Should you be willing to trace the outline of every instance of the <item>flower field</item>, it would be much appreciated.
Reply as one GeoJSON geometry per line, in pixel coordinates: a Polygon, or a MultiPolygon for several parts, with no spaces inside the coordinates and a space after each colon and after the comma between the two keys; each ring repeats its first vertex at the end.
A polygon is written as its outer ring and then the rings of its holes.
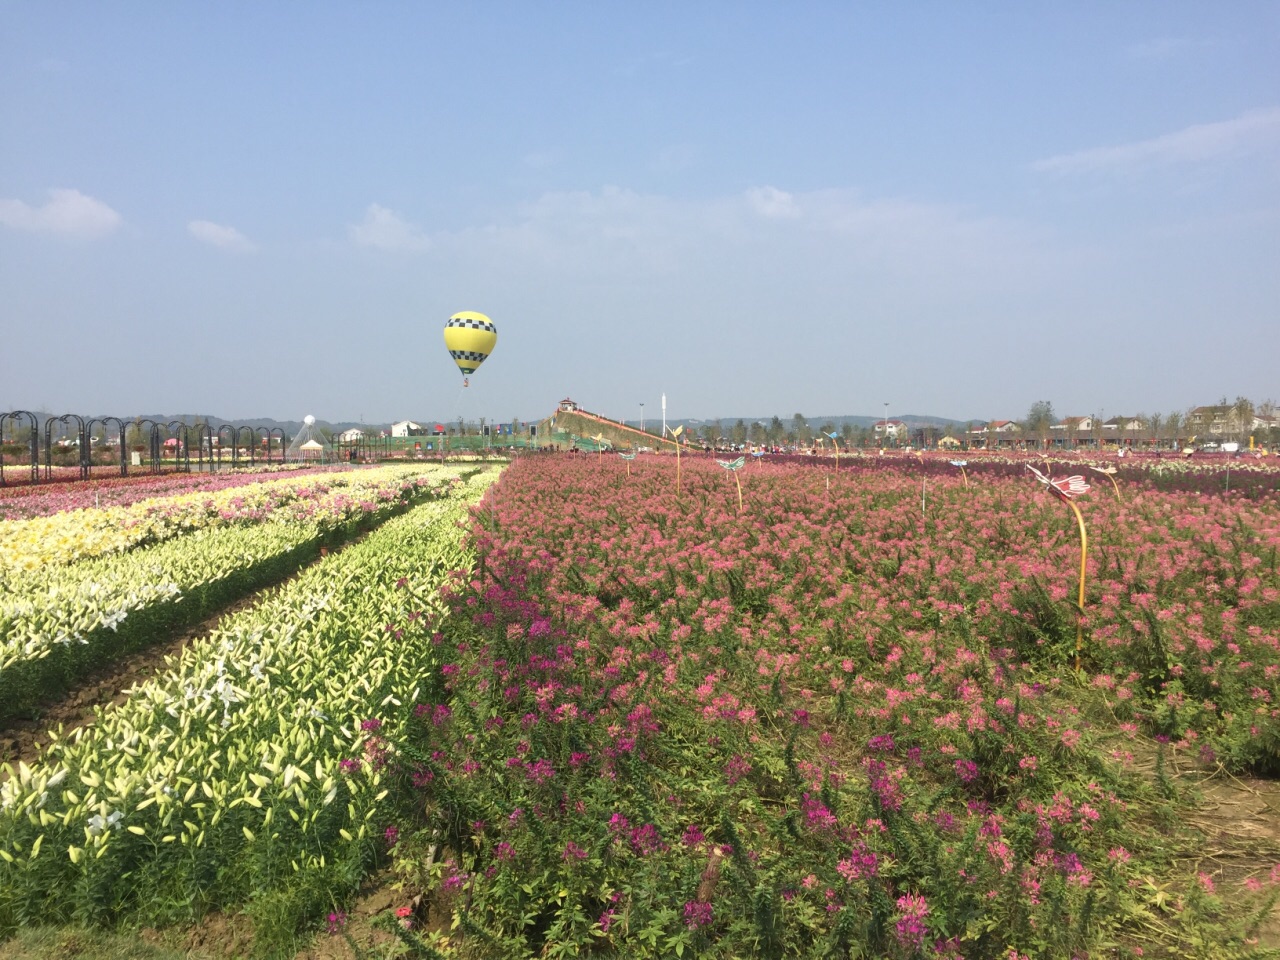
{"type": "Polygon", "coordinates": [[[260,469],[251,473],[227,469],[213,474],[187,473],[147,474],[125,477],[114,476],[98,479],[26,486],[0,487],[0,520],[24,519],[91,507],[126,506],[140,501],[181,493],[222,490],[231,487],[252,485],[285,473],[296,478],[319,472],[335,476],[335,467],[320,468],[290,464],[287,469],[278,467],[272,470],[260,469]]]}
{"type": "Polygon", "coordinates": [[[443,697],[424,700],[391,755],[367,759],[361,775],[398,780],[420,808],[400,823],[393,855],[404,883],[422,893],[414,949],[463,956],[827,956],[980,958],[1250,955],[1280,889],[1276,857],[1225,866],[1186,822],[1188,793],[1167,771],[1172,759],[1211,770],[1274,772],[1280,767],[1280,713],[1274,700],[1280,668],[1280,498],[1264,490],[1246,499],[1180,491],[1095,489],[1080,502],[1090,539],[1085,613],[1074,606],[1079,551],[1073,514],[1025,476],[924,474],[914,465],[853,471],[753,464],[742,470],[743,512],[730,476],[713,463],[639,460],[629,474],[616,458],[556,459],[513,464],[474,514],[477,571],[449,587],[450,614],[437,622],[443,697]],[[1081,669],[1074,669],[1078,625],[1083,641],[1081,669]]]}
{"type": "Polygon", "coordinates": [[[64,507],[46,514],[23,519],[13,519],[0,525],[0,574],[8,588],[16,576],[52,564],[61,564],[128,550],[141,545],[157,543],[191,531],[233,524],[328,516],[337,522],[350,503],[394,496],[388,482],[415,474],[402,468],[382,468],[378,470],[246,483],[243,477],[206,477],[184,478],[202,482],[190,493],[183,487],[124,505],[64,507]]]}
{"type": "Polygon", "coordinates": [[[1264,470],[1228,495],[1212,473],[1122,474],[1120,497],[1105,477],[1077,502],[1089,535],[1084,612],[1075,605],[1080,552],[1075,516],[1009,457],[961,471],[941,461],[886,457],[751,463],[732,476],[708,458],[665,458],[541,457],[456,482],[438,467],[389,474],[361,494],[324,476],[112,508],[167,532],[121,550],[57,551],[21,577],[9,628],[45,617],[56,652],[102,649],[209,569],[253,570],[324,516],[340,527],[415,490],[428,499],[341,552],[321,559],[254,608],[235,614],[89,726],[55,739],[38,761],[8,770],[0,789],[0,933],[37,922],[187,923],[215,910],[247,910],[259,955],[294,955],[297,933],[327,914],[338,932],[356,887],[374,866],[390,864],[403,888],[388,956],[1026,958],[1274,955],[1280,844],[1223,854],[1224,841],[1194,827],[1194,784],[1182,774],[1274,776],[1280,769],[1280,571],[1280,495],[1264,470]],[[157,594],[119,619],[119,604],[157,594]],[[65,626],[91,642],[56,642],[65,626]]]}
{"type": "Polygon", "coordinates": [[[418,470],[382,468],[358,473],[285,480],[211,493],[190,494],[145,501],[129,507],[91,508],[0,525],[0,589],[0,720],[15,716],[121,651],[143,646],[176,627],[199,620],[247,592],[292,571],[327,542],[342,539],[361,526],[377,522],[422,497],[435,495],[446,480],[418,470]]]}
{"type": "Polygon", "coordinates": [[[10,768],[0,788],[0,933],[37,922],[172,921],[197,918],[213,908],[246,905],[255,918],[258,943],[269,950],[273,934],[290,943],[299,923],[351,891],[384,843],[375,830],[395,800],[376,769],[360,774],[361,758],[378,758],[388,749],[377,728],[389,733],[429,685],[438,657],[428,632],[392,628],[440,610],[439,587],[451,572],[469,565],[459,523],[493,477],[483,472],[443,486],[440,467],[416,470],[439,496],[386,523],[358,543],[311,566],[263,603],[226,619],[208,639],[188,646],[164,673],[133,689],[125,704],[100,710],[96,724],[54,741],[37,763],[10,768]]]}

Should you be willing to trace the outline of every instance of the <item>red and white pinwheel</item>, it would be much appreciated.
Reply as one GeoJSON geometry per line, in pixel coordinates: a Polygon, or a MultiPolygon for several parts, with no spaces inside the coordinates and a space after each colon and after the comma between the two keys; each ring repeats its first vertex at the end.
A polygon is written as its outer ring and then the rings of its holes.
{"type": "Polygon", "coordinates": [[[1026,465],[1036,478],[1061,499],[1065,501],[1070,501],[1090,490],[1090,486],[1081,475],[1075,475],[1068,477],[1056,479],[1049,477],[1030,465],[1026,465]]]}

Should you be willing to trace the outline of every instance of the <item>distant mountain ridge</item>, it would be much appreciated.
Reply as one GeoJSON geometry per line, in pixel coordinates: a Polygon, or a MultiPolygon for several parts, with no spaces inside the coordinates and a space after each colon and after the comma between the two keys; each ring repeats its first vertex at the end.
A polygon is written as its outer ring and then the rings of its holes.
{"type": "MultiPolygon", "coordinates": [[[[846,424],[856,427],[868,428],[881,421],[884,416],[846,415],[828,415],[824,416],[805,416],[806,423],[814,429],[829,422],[838,430],[846,424]]],[[[888,419],[901,421],[910,428],[929,426],[944,428],[948,426],[962,426],[968,423],[986,423],[978,420],[961,420],[930,415],[896,414],[891,412],[888,419]]],[[[667,425],[694,427],[718,421],[728,430],[740,419],[747,425],[758,422],[768,426],[773,418],[773,414],[763,417],[666,418],[667,425]]],[[[795,413],[789,416],[777,415],[784,427],[790,428],[795,413]]],[[[645,417],[646,425],[661,422],[661,418],[645,417]]],[[[630,424],[640,422],[632,418],[624,422],[630,424]]]]}
{"type": "MultiPolygon", "coordinates": [[[[177,420],[190,424],[200,420],[216,428],[224,424],[269,430],[280,429],[288,436],[296,435],[303,427],[303,420],[279,420],[267,417],[232,419],[211,414],[175,413],[142,413],[120,418],[127,424],[141,418],[164,424],[177,420]]],[[[666,422],[671,426],[697,427],[719,421],[727,431],[740,419],[747,425],[758,422],[768,425],[775,415],[771,414],[763,417],[731,416],[696,418],[668,418],[666,422]]],[[[986,423],[981,420],[963,420],[930,415],[890,413],[890,419],[903,421],[909,428],[961,426],[967,423],[986,423]]],[[[849,415],[806,416],[807,425],[815,429],[830,422],[838,431],[847,423],[855,427],[869,428],[881,420],[883,416],[849,415]]],[[[390,432],[391,422],[330,421],[318,418],[315,424],[334,434],[350,429],[359,429],[370,433],[390,432]]],[[[456,422],[446,418],[406,418],[423,425],[456,422]]],[[[48,417],[61,415],[34,410],[41,426],[48,417]]],[[[661,417],[645,416],[645,425],[650,426],[661,423],[661,417]]],[[[784,426],[790,428],[794,414],[778,416],[784,426]]],[[[638,419],[620,420],[622,423],[638,425],[638,419]]],[[[606,411],[590,411],[606,416],[606,411]]],[[[467,420],[474,423],[480,418],[474,417],[467,420]]]]}

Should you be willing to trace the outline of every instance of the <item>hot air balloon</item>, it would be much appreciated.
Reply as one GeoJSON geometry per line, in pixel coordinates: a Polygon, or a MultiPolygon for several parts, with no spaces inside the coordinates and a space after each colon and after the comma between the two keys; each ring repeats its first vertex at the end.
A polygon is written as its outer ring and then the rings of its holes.
{"type": "Polygon", "coordinates": [[[450,317],[444,328],[444,339],[446,347],[464,376],[464,387],[469,385],[469,377],[493,351],[497,341],[496,327],[486,315],[471,311],[462,311],[450,317]]]}

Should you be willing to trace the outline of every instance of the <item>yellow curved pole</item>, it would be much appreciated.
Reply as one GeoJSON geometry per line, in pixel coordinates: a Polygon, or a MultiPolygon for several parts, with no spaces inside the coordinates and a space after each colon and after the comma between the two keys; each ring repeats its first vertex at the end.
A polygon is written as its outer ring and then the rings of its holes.
{"type": "MultiPolygon", "coordinates": [[[[1077,520],[1081,544],[1081,556],[1077,606],[1082,618],[1084,614],[1087,548],[1088,543],[1086,528],[1081,512],[1076,504],[1070,500],[1065,500],[1074,512],[1077,520]]],[[[1082,649],[1082,622],[1078,622],[1076,647],[1075,670],[1079,671],[1082,649]]]]}
{"type": "Polygon", "coordinates": [[[1111,482],[1116,495],[1119,501],[1123,502],[1123,499],[1118,488],[1118,485],[1115,479],[1111,474],[1107,474],[1108,478],[1111,482]]]}

